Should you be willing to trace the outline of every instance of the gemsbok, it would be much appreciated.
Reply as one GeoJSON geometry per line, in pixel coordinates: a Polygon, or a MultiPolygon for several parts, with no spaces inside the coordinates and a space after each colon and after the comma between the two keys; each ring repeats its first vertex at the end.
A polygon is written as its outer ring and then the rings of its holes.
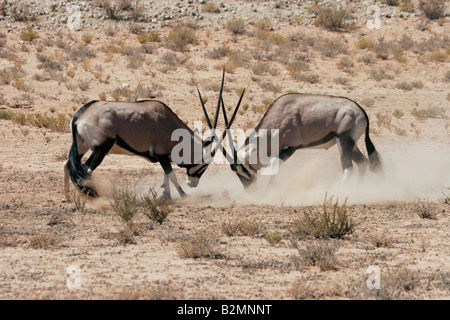
{"type": "MultiPolygon", "coordinates": [[[[170,199],[170,188],[169,181],[173,183],[181,197],[187,195],[179,184],[170,162],[174,162],[180,167],[186,169],[188,178],[186,182],[189,187],[196,187],[200,178],[211,162],[204,159],[212,159],[217,150],[222,147],[221,140],[213,147],[215,135],[203,140],[194,132],[164,103],[156,100],[148,100],[135,102],[121,102],[91,101],[79,109],[75,114],[71,122],[71,128],[73,140],[68,159],[64,162],[64,191],[66,199],[69,200],[69,176],[77,189],[95,198],[99,195],[92,183],[87,183],[92,173],[99,165],[107,154],[118,154],[140,156],[154,163],[159,162],[164,171],[163,198],[170,199]],[[175,162],[171,155],[178,142],[173,140],[173,132],[179,129],[185,130],[190,138],[191,150],[187,161],[175,162]],[[83,165],[82,158],[89,150],[93,151],[83,165]],[[200,158],[194,151],[200,148],[201,152],[200,158]]],[[[214,123],[210,127],[213,131],[217,125],[224,82],[225,70],[223,73],[214,123]]],[[[234,119],[234,116],[228,124],[224,132],[229,129],[234,119]]],[[[235,116],[240,105],[241,97],[234,111],[235,116]]],[[[186,159],[185,153],[182,159],[186,159]]]]}
{"type": "MultiPolygon", "coordinates": [[[[278,98],[272,103],[256,126],[246,138],[245,143],[237,148],[233,140],[229,139],[233,154],[233,158],[224,153],[230,164],[232,170],[236,173],[245,189],[256,181],[258,173],[261,169],[269,169],[268,175],[276,174],[278,166],[287,160],[296,150],[308,148],[320,148],[327,149],[336,144],[338,145],[343,172],[343,178],[347,179],[353,171],[352,160],[358,165],[360,176],[364,176],[368,162],[372,171],[381,173],[382,167],[381,159],[369,136],[369,120],[367,114],[361,106],[348,98],[327,95],[294,93],[284,95],[278,98]],[[368,155],[368,160],[357,147],[357,141],[365,132],[365,144],[368,155]],[[270,162],[261,160],[266,159],[270,158],[270,162]],[[265,155],[261,154],[263,149],[265,155]]],[[[222,99],[222,111],[227,125],[226,114],[222,99]]]]}

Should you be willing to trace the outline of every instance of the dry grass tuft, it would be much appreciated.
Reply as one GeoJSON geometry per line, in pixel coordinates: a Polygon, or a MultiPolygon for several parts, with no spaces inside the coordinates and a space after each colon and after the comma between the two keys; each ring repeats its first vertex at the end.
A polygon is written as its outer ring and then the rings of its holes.
{"type": "Polygon", "coordinates": [[[216,250],[216,246],[219,240],[209,231],[205,230],[200,230],[202,231],[198,231],[191,236],[190,236],[188,240],[179,243],[178,247],[180,256],[184,258],[191,258],[195,259],[200,258],[214,258],[219,255],[216,250]]]}
{"type": "Polygon", "coordinates": [[[420,200],[418,200],[415,204],[415,211],[420,218],[425,219],[429,219],[436,220],[437,218],[437,212],[438,210],[436,204],[430,201],[420,200]]]}
{"type": "Polygon", "coordinates": [[[222,223],[221,228],[223,233],[228,236],[245,236],[258,237],[264,234],[264,229],[262,224],[259,220],[253,219],[243,220],[245,219],[238,219],[232,218],[236,220],[231,220],[222,223]]]}
{"type": "Polygon", "coordinates": [[[418,6],[419,8],[424,14],[427,18],[433,20],[441,18],[445,16],[446,4],[446,0],[420,0],[418,6]]]}
{"type": "Polygon", "coordinates": [[[417,109],[419,108],[414,108],[411,112],[412,115],[418,120],[424,120],[430,118],[440,118],[444,119],[447,117],[446,114],[446,109],[443,107],[429,106],[431,107],[417,109]]]}
{"type": "Polygon", "coordinates": [[[172,29],[167,36],[165,40],[166,40],[167,47],[175,51],[184,52],[189,44],[196,44],[198,41],[194,30],[189,27],[184,26],[180,26],[172,29]]]}
{"type": "Polygon", "coordinates": [[[139,43],[143,44],[149,42],[158,42],[160,41],[160,37],[159,32],[151,30],[153,31],[142,33],[141,33],[136,36],[139,43]]]}
{"type": "Polygon", "coordinates": [[[20,39],[24,41],[28,41],[30,42],[38,38],[39,36],[38,32],[32,29],[32,27],[28,27],[26,31],[23,31],[20,35],[20,39]]]}
{"type": "Polygon", "coordinates": [[[280,243],[282,240],[282,235],[277,231],[272,232],[274,233],[267,234],[265,238],[268,243],[272,245],[274,245],[280,243]]]}
{"type": "Polygon", "coordinates": [[[243,19],[231,19],[233,20],[229,20],[226,24],[226,28],[235,35],[237,35],[244,34],[246,30],[245,25],[245,23],[243,19]]]}
{"type": "Polygon", "coordinates": [[[314,22],[314,26],[319,26],[331,31],[335,31],[345,29],[349,27],[349,24],[346,24],[345,21],[348,17],[347,11],[345,9],[341,9],[332,7],[319,6],[317,10],[318,12],[317,16],[314,22]]]}
{"type": "Polygon", "coordinates": [[[165,200],[161,201],[157,199],[157,195],[155,190],[152,187],[149,191],[150,196],[144,196],[143,199],[144,204],[143,207],[143,214],[153,221],[157,222],[161,224],[166,220],[168,216],[173,210],[170,200],[165,200]]]}
{"type": "Polygon", "coordinates": [[[290,241],[297,248],[299,255],[291,257],[293,263],[296,268],[301,270],[305,267],[310,266],[317,266],[323,271],[331,270],[335,270],[337,264],[336,253],[339,248],[337,241],[313,240],[315,241],[308,241],[306,245],[305,249],[299,248],[298,243],[290,241]]]}
{"type": "Polygon", "coordinates": [[[129,223],[134,217],[138,211],[138,198],[135,192],[127,190],[122,190],[114,190],[112,197],[111,206],[114,211],[125,223],[129,223]]]}
{"type": "Polygon", "coordinates": [[[350,217],[347,212],[346,201],[340,206],[337,198],[333,205],[333,196],[328,200],[326,195],[321,210],[317,208],[313,208],[312,211],[308,210],[303,211],[303,216],[294,220],[291,224],[291,234],[295,239],[320,238],[330,238],[339,239],[354,232],[356,224],[350,217]]]}
{"type": "MultiPolygon", "coordinates": [[[[420,281],[420,277],[419,273],[404,267],[398,267],[385,271],[381,270],[381,274],[380,289],[373,289],[363,288],[363,296],[366,298],[374,298],[378,300],[395,300],[407,298],[412,291],[417,288],[420,281]]],[[[364,278],[366,278],[365,274],[364,278]]]]}
{"type": "Polygon", "coordinates": [[[41,233],[31,236],[29,239],[29,244],[31,248],[36,249],[49,249],[55,245],[58,241],[57,235],[52,232],[43,232],[45,233],[41,233]]]}

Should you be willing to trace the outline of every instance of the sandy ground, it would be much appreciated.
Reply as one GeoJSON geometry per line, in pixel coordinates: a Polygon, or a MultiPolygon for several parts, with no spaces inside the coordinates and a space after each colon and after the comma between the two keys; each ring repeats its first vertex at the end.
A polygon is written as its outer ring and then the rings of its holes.
{"type": "MultiPolygon", "coordinates": [[[[225,100],[230,105],[239,98],[234,89],[248,87],[243,103],[258,105],[266,97],[273,98],[291,90],[349,96],[357,101],[370,98],[376,103],[366,109],[371,121],[372,139],[383,160],[384,177],[368,173],[362,181],[356,175],[349,181],[343,183],[337,147],[326,150],[301,150],[285,163],[274,181],[262,176],[254,190],[245,191],[228,165],[212,164],[194,190],[185,185],[185,170],[175,168],[178,179],[189,196],[181,201],[172,187],[173,211],[161,225],[151,221],[140,212],[133,219],[134,232],[131,243],[124,244],[121,234],[126,226],[110,207],[111,198],[106,196],[95,201],[87,200],[83,210],[64,199],[62,164],[71,146],[71,135],[0,119],[0,299],[375,299],[450,299],[450,208],[448,203],[450,179],[449,85],[442,80],[449,67],[449,61],[420,63],[421,55],[406,51],[407,60],[404,64],[392,59],[378,61],[369,67],[356,60],[353,74],[346,74],[335,65],[340,57],[326,58],[316,52],[311,55],[311,69],[322,77],[319,84],[294,81],[280,62],[273,62],[282,72],[259,77],[282,87],[281,92],[267,93],[252,78],[254,73],[245,67],[239,67],[231,74],[227,74],[225,100]],[[339,240],[292,240],[292,223],[306,211],[320,210],[326,195],[343,203],[346,198],[348,213],[356,224],[355,232],[339,240]],[[312,263],[299,266],[296,262],[310,244],[329,243],[337,246],[333,267],[324,270],[312,263]],[[207,233],[212,248],[206,257],[188,258],[183,256],[181,247],[200,232],[207,233]],[[225,225],[245,221],[257,230],[251,235],[226,235],[225,225]],[[373,265],[380,267],[382,290],[367,289],[367,269],[373,265]],[[413,108],[441,107],[445,112],[439,116],[419,120],[412,115],[413,108]],[[395,78],[377,81],[366,76],[371,68],[384,69],[395,74],[395,78]],[[397,81],[421,80],[424,87],[406,91],[395,88],[397,81]],[[339,86],[332,80],[339,75],[348,77],[351,85],[339,86]],[[271,245],[266,238],[276,232],[282,237],[280,242],[271,245]],[[391,115],[391,122],[387,124],[377,120],[377,114],[391,115]],[[431,219],[422,216],[424,206],[431,210],[431,219]],[[404,111],[403,117],[393,117],[394,110],[404,111]]],[[[254,37],[248,34],[235,38],[223,27],[210,28],[203,26],[196,31],[200,41],[179,57],[187,56],[190,64],[178,66],[176,71],[163,72],[158,68],[161,57],[170,50],[160,45],[157,53],[146,56],[144,70],[133,71],[126,68],[127,57],[115,54],[111,62],[101,47],[111,41],[100,30],[90,46],[98,52],[90,61],[92,68],[102,65],[102,80],[110,73],[110,83],[102,82],[71,60],[65,68],[76,68],[76,76],[68,82],[91,81],[86,92],[54,81],[37,81],[32,76],[39,71],[36,44],[27,44],[28,51],[20,51],[18,33],[27,25],[16,21],[14,32],[7,33],[4,20],[2,29],[7,34],[8,44],[24,62],[25,78],[35,99],[31,105],[13,105],[25,94],[8,84],[1,85],[1,93],[7,101],[1,109],[23,112],[48,112],[52,106],[59,112],[71,114],[82,105],[80,98],[97,99],[99,92],[109,92],[125,83],[133,89],[142,81],[158,88],[157,98],[165,102],[189,125],[202,118],[196,95],[196,84],[205,91],[210,101],[207,105],[211,113],[218,94],[207,85],[219,82],[221,75],[217,60],[206,59],[204,53],[223,44],[249,51],[254,47],[254,37]]],[[[94,177],[107,191],[113,187],[127,188],[143,196],[152,187],[161,193],[162,168],[135,157],[109,155],[95,172],[94,177]]],[[[349,57],[362,55],[352,44],[358,37],[367,36],[376,39],[382,30],[388,39],[398,39],[404,33],[419,41],[444,34],[449,27],[448,17],[439,27],[434,21],[426,32],[412,27],[421,21],[418,17],[389,21],[389,29],[368,30],[361,26],[350,32],[337,33],[351,47],[349,57]]],[[[280,34],[305,33],[319,37],[337,35],[310,25],[294,26],[286,24],[274,30],[280,34]]],[[[247,129],[256,124],[262,114],[249,110],[237,117],[236,127],[247,129]]],[[[113,40],[136,46],[135,35],[130,36],[123,21],[113,40]]],[[[41,38],[55,36],[56,30],[39,30],[41,38]]],[[[79,41],[82,34],[93,30],[85,28],[74,35],[73,46],[79,41]]],[[[43,52],[57,55],[58,48],[48,47],[43,52]]],[[[160,31],[166,35],[171,26],[162,26],[160,31]]],[[[2,59],[0,67],[7,67],[11,61],[2,59]]],[[[104,27],[112,23],[106,19],[104,27]]]]}

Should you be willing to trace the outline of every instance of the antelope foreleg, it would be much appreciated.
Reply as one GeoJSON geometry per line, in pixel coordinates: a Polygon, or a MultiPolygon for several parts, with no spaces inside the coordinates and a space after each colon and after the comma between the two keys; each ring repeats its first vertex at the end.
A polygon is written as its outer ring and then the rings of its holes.
{"type": "Polygon", "coordinates": [[[69,178],[70,180],[68,165],[68,158],[64,163],[63,168],[64,166],[64,193],[66,201],[70,201],[69,188],[69,178]]]}
{"type": "MultiPolygon", "coordinates": [[[[168,179],[172,182],[182,198],[186,196],[186,194],[181,187],[178,182],[175,174],[173,171],[170,161],[169,157],[163,156],[164,157],[159,157],[159,161],[165,173],[168,177],[168,179]]],[[[170,197],[169,183],[170,182],[166,181],[166,176],[164,181],[164,183],[168,191],[170,197]]]]}

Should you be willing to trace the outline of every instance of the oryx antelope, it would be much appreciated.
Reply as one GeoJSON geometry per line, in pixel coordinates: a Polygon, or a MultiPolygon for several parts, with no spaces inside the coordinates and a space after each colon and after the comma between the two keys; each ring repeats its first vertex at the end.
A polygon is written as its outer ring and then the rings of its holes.
{"type": "MultiPolygon", "coordinates": [[[[221,146],[219,142],[212,146],[214,138],[203,140],[186,125],[178,117],[168,106],[156,99],[136,102],[117,102],[95,101],[89,102],[76,112],[71,122],[73,141],[68,160],[64,164],[64,188],[66,199],[69,199],[69,177],[78,189],[94,197],[98,195],[93,185],[85,182],[90,178],[91,174],[100,164],[107,154],[122,154],[142,157],[154,163],[159,162],[164,171],[163,198],[170,199],[170,188],[169,181],[173,183],[182,198],[186,195],[179,184],[171,166],[172,159],[171,154],[178,141],[172,141],[172,133],[179,128],[188,131],[191,140],[192,150],[191,160],[175,164],[182,168],[186,168],[188,177],[187,184],[191,187],[196,187],[200,178],[211,162],[204,161],[206,157],[202,156],[201,161],[194,161],[194,149],[200,147],[203,155],[208,154],[213,158],[216,151],[221,146]],[[82,158],[89,150],[93,151],[83,165],[82,158]]],[[[216,129],[224,81],[224,73],[223,73],[215,119],[211,129],[216,129]]],[[[234,119],[233,117],[226,127],[229,129],[234,119]]],[[[234,108],[236,113],[241,102],[234,108]]]]}
{"type": "MultiPolygon", "coordinates": [[[[369,136],[369,120],[367,115],[360,105],[347,98],[327,95],[294,93],[283,95],[273,102],[242,146],[237,147],[231,138],[230,143],[233,150],[233,158],[226,156],[233,170],[238,176],[245,188],[257,180],[258,171],[269,164],[261,162],[260,148],[256,145],[256,141],[264,140],[267,145],[267,155],[275,154],[270,164],[279,165],[287,160],[297,150],[307,148],[322,148],[327,149],[337,143],[340,153],[340,157],[345,179],[353,172],[352,160],[358,165],[360,176],[364,175],[367,163],[369,163],[371,171],[381,171],[381,160],[369,136]],[[357,146],[357,141],[365,132],[365,143],[369,160],[364,156],[357,146]],[[274,134],[270,129],[278,129],[278,149],[273,151],[272,140],[269,134],[274,134]],[[256,161],[248,161],[253,157],[256,161]]],[[[227,124],[225,109],[222,102],[222,110],[227,124]]]]}

